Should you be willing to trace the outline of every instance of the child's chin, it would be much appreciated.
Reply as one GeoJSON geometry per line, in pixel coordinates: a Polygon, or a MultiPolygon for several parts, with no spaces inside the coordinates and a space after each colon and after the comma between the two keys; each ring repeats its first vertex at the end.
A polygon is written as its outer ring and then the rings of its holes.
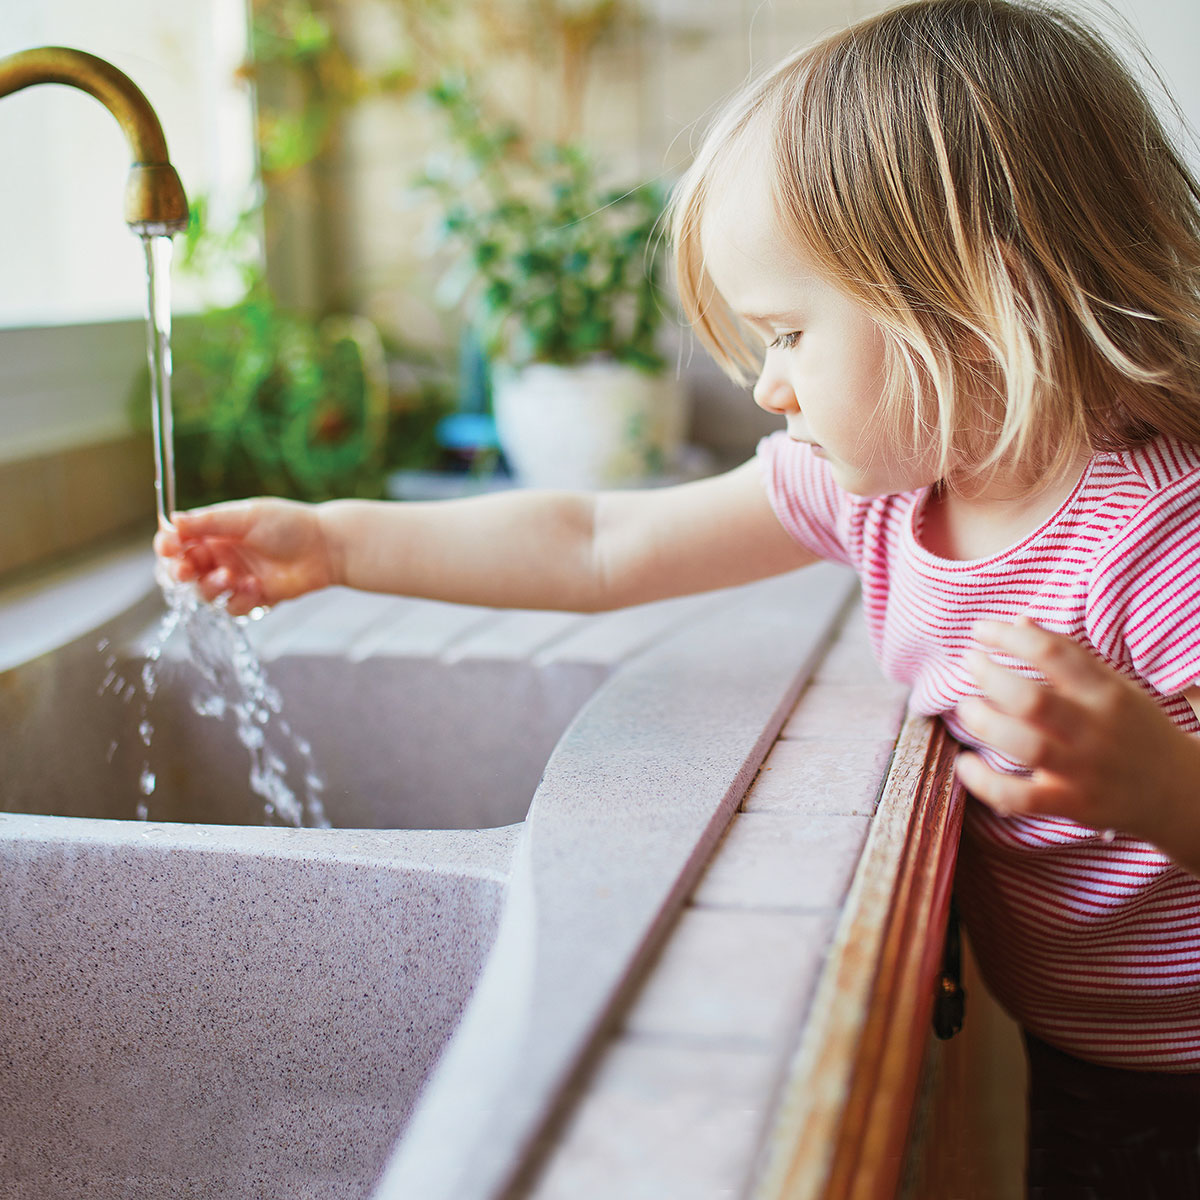
{"type": "Polygon", "coordinates": [[[902,489],[890,485],[886,482],[863,474],[833,460],[829,459],[834,479],[843,490],[850,494],[864,498],[871,498],[892,494],[902,489]]]}

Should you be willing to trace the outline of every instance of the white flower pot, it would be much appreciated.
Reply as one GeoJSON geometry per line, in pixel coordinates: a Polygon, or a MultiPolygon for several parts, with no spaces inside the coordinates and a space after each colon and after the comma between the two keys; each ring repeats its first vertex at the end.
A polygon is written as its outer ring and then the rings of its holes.
{"type": "Polygon", "coordinates": [[[535,364],[516,370],[497,370],[493,399],[499,443],[520,483],[538,487],[591,489],[630,486],[653,481],[674,466],[682,446],[686,423],[686,394],[677,380],[667,373],[652,374],[623,364],[598,362],[574,366],[535,364]]]}

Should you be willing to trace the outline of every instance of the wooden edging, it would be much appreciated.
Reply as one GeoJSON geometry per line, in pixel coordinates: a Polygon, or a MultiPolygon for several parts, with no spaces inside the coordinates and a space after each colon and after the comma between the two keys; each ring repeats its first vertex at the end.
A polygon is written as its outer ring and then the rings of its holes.
{"type": "Polygon", "coordinates": [[[929,1032],[935,980],[939,970],[962,816],[961,794],[952,777],[956,747],[939,722],[910,715],[901,731],[883,792],[807,1019],[801,1043],[783,1083],[755,1200],[890,1200],[897,1191],[929,1032]]]}

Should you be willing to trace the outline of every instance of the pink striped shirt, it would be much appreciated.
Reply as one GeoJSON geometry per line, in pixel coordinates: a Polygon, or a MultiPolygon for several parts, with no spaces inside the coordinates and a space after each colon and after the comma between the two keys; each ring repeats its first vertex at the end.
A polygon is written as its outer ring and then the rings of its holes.
{"type": "MultiPolygon", "coordinates": [[[[1125,676],[1141,684],[1180,728],[1195,734],[1200,722],[1181,692],[1200,680],[1200,447],[1163,438],[1143,448],[1094,456],[1071,495],[1045,524],[1002,553],[974,561],[950,561],[931,554],[920,544],[920,518],[928,489],[870,499],[847,494],[834,482],[827,463],[781,433],[764,439],[758,450],[771,503],[788,533],[819,556],[853,565],[861,577],[866,619],[875,652],[888,675],[910,686],[913,710],[942,718],[959,741],[972,743],[956,719],[958,702],[977,691],[963,663],[975,619],[1026,616],[1089,647],[1125,676]]],[[[991,989],[1017,1020],[1043,1039],[1091,1062],[1159,1070],[1200,1071],[1200,882],[1150,845],[1119,834],[1113,839],[1064,819],[1000,817],[975,800],[968,800],[956,887],[981,967],[991,989]]],[[[1021,766],[985,746],[976,747],[998,770],[1019,771],[1021,766]]]]}

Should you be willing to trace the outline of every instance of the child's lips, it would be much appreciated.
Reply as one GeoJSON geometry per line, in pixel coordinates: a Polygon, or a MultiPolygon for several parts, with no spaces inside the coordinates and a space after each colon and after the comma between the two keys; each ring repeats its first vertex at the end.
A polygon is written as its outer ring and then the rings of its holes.
{"type": "Polygon", "coordinates": [[[816,456],[824,458],[826,455],[822,446],[811,439],[795,434],[791,435],[792,440],[802,444],[808,445],[816,456]]]}

